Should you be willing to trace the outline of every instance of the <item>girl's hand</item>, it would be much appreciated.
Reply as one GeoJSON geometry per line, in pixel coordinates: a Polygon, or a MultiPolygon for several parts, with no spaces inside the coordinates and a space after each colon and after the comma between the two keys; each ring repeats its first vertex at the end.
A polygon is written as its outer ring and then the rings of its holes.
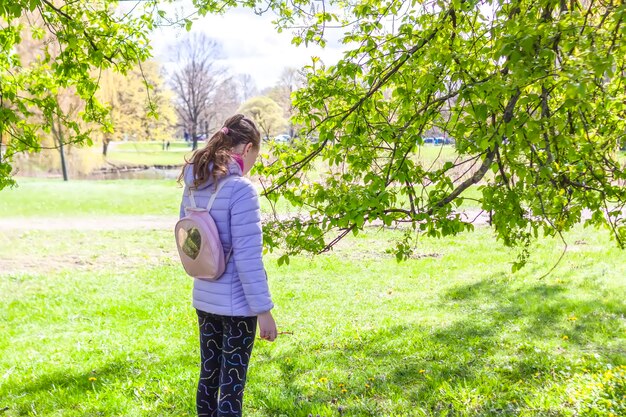
{"type": "Polygon", "coordinates": [[[274,320],[272,315],[270,311],[263,313],[258,315],[258,321],[260,337],[263,339],[271,342],[275,340],[277,336],[277,328],[274,320]]]}

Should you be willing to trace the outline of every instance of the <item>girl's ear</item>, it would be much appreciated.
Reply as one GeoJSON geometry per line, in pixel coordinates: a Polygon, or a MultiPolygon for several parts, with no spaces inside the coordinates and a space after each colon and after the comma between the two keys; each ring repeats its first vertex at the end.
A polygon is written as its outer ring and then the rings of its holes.
{"type": "Polygon", "coordinates": [[[244,147],[244,149],[242,155],[243,156],[245,156],[250,150],[253,146],[253,144],[252,142],[248,142],[244,147]]]}

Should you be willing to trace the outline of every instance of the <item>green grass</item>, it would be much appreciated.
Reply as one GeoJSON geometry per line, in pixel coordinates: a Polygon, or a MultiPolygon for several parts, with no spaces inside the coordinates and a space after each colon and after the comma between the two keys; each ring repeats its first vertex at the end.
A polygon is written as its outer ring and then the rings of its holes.
{"type": "MultiPolygon", "coordinates": [[[[416,158],[424,163],[431,163],[438,160],[442,164],[447,161],[453,161],[457,156],[454,146],[448,146],[450,145],[442,146],[426,145],[422,145],[417,148],[416,158]]],[[[425,167],[428,168],[427,164],[425,167]]]]}
{"type": "MultiPolygon", "coordinates": [[[[143,152],[163,152],[163,143],[159,141],[155,142],[147,142],[144,141],[140,142],[113,142],[110,149],[122,151],[143,152]]],[[[182,141],[170,141],[170,147],[168,152],[172,152],[176,151],[181,152],[186,152],[190,150],[190,144],[182,141]]],[[[201,145],[204,142],[200,142],[201,145]]]]}
{"type": "MultiPolygon", "coordinates": [[[[246,416],[338,416],[340,406],[344,416],[536,416],[611,415],[625,411],[622,399],[626,389],[625,351],[624,299],[626,267],[623,254],[597,235],[578,230],[567,237],[580,241],[550,276],[539,279],[552,265],[561,248],[549,239],[537,245],[530,266],[514,276],[508,272],[512,254],[493,240],[488,228],[455,239],[423,240],[418,250],[423,256],[398,265],[378,247],[397,232],[371,229],[368,233],[351,238],[331,254],[315,258],[295,257],[287,267],[278,268],[273,254],[266,261],[276,305],[275,316],[281,330],[294,332],[271,344],[258,340],[253,357],[246,397],[246,416]],[[605,411],[583,413],[593,404],[605,411]]],[[[60,270],[9,274],[0,278],[0,370],[0,406],[9,416],[174,416],[193,415],[193,396],[198,364],[196,320],[189,302],[191,283],[174,258],[170,231],[68,232],[30,232],[20,237],[5,234],[0,241],[1,256],[20,256],[15,246],[18,239],[44,258],[67,257],[79,249],[80,255],[93,261],[87,270],[73,263],[60,270]],[[151,257],[141,257],[142,247],[151,257]]]]}
{"type": "MultiPolygon", "coordinates": [[[[70,216],[81,217],[99,215],[167,215],[178,212],[182,190],[175,180],[99,180],[71,181],[67,183],[57,179],[38,179],[18,178],[18,187],[1,190],[0,214],[9,217],[61,217],[70,216]]],[[[277,213],[298,211],[281,198],[276,205],[277,213]]],[[[471,187],[463,194],[467,197],[478,199],[480,194],[476,187],[471,187]]],[[[270,212],[270,205],[266,198],[261,198],[261,206],[264,211],[270,212]]],[[[467,208],[478,207],[474,200],[465,200],[462,207],[467,208]]]]}
{"type": "Polygon", "coordinates": [[[86,216],[120,214],[125,215],[141,214],[150,215],[165,215],[178,212],[182,190],[174,180],[119,180],[97,181],[71,181],[66,183],[61,180],[49,180],[18,178],[18,187],[1,191],[0,212],[3,216],[20,217],[86,216]]]}
{"type": "MultiPolygon", "coordinates": [[[[277,253],[265,257],[276,309],[274,314],[281,331],[291,331],[272,344],[259,340],[254,350],[245,402],[245,415],[250,417],[349,416],[625,416],[626,374],[626,287],[624,254],[601,232],[579,228],[565,235],[571,247],[559,265],[545,278],[563,249],[557,240],[545,239],[533,245],[530,263],[516,275],[509,272],[515,253],[495,241],[489,228],[479,228],[473,233],[445,239],[420,239],[416,257],[398,265],[384,250],[400,231],[372,228],[343,242],[330,254],[316,257],[294,257],[288,266],[277,267],[277,253]]],[[[88,231],[0,231],[0,265],[12,265],[0,271],[0,415],[11,416],[192,416],[199,357],[195,313],[190,304],[191,281],[178,264],[170,230],[88,231]]],[[[37,196],[51,205],[25,210],[32,215],[50,216],[55,211],[77,214],[77,205],[93,214],[176,214],[179,192],[171,181],[75,182],[23,182],[20,191],[2,192],[0,213],[14,217],[37,196]],[[84,203],[85,195],[100,195],[99,203],[84,203]],[[121,190],[128,188],[140,204],[134,203],[121,190]],[[162,201],[150,200],[157,193],[162,201]]]]}
{"type": "Polygon", "coordinates": [[[118,151],[108,153],[107,160],[113,164],[118,165],[127,165],[168,166],[182,166],[185,162],[185,157],[190,157],[192,153],[182,152],[171,152],[145,153],[118,151]]]}
{"type": "MultiPolygon", "coordinates": [[[[0,215],[6,217],[64,217],[68,216],[79,217],[124,215],[177,215],[183,190],[175,180],[92,180],[64,182],[56,179],[40,179],[18,178],[18,187],[1,190],[0,215]]],[[[277,212],[286,212],[290,206],[282,199],[276,205],[277,212]]],[[[261,208],[266,211],[270,211],[270,205],[266,198],[261,198],[261,208]]]]}
{"type": "Polygon", "coordinates": [[[112,144],[108,153],[107,158],[111,163],[118,164],[145,165],[172,165],[179,166],[184,164],[186,158],[191,157],[191,149],[187,143],[183,142],[171,142],[169,150],[163,150],[163,146],[161,142],[123,142],[112,144]]]}

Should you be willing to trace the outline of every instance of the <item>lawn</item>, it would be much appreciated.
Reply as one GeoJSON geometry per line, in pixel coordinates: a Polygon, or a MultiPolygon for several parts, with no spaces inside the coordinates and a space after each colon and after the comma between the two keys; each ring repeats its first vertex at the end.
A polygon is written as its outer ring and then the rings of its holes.
{"type": "MultiPolygon", "coordinates": [[[[178,213],[182,189],[175,180],[90,180],[63,182],[62,180],[17,178],[18,187],[1,190],[0,207],[0,215],[15,217],[80,217],[118,215],[168,215],[178,213]]],[[[465,200],[461,208],[476,209],[478,204],[474,199],[480,198],[480,191],[475,187],[471,187],[463,195],[473,200],[465,200]]],[[[289,205],[283,198],[275,206],[278,213],[293,212],[299,210],[289,205]]],[[[270,213],[271,207],[267,199],[261,198],[261,208],[270,213]]]]}
{"type": "MultiPolygon", "coordinates": [[[[119,151],[146,152],[164,152],[163,142],[153,141],[149,142],[145,141],[139,142],[111,142],[111,149],[119,151]]],[[[170,141],[170,146],[168,152],[188,152],[191,148],[190,143],[181,141],[170,141]]],[[[199,142],[199,145],[203,145],[205,142],[199,142]]]]}
{"type": "Polygon", "coordinates": [[[180,166],[184,164],[185,158],[189,158],[192,152],[190,146],[184,142],[171,142],[168,150],[164,150],[162,142],[127,142],[115,143],[110,144],[110,149],[107,155],[108,162],[118,165],[124,164],[135,165],[147,165],[152,166],[156,165],[169,166],[180,166]]]}
{"type": "MultiPolygon", "coordinates": [[[[1,190],[0,207],[0,216],[25,218],[34,217],[81,217],[127,215],[144,215],[159,216],[178,215],[181,195],[184,189],[174,180],[167,179],[157,180],[89,180],[65,182],[61,180],[17,178],[18,187],[1,190]]],[[[289,206],[283,199],[276,204],[277,212],[286,212],[289,206]]],[[[266,198],[260,200],[262,209],[269,212],[271,206],[266,198]]]]}
{"type": "Polygon", "coordinates": [[[0,215],[15,217],[52,217],[67,216],[126,215],[166,215],[178,212],[182,190],[174,180],[142,180],[70,181],[17,178],[18,187],[1,190],[0,215]]]}
{"type": "MultiPolygon", "coordinates": [[[[563,250],[559,241],[548,239],[533,244],[531,261],[520,273],[509,273],[515,253],[495,241],[489,228],[447,239],[421,239],[415,257],[398,265],[384,248],[400,231],[372,228],[341,243],[332,253],[315,257],[294,257],[288,266],[277,267],[277,253],[265,256],[275,307],[275,317],[281,330],[290,332],[272,344],[258,340],[252,359],[244,413],[248,417],[355,416],[626,416],[626,300],[626,261],[605,233],[580,228],[565,235],[570,248],[556,269],[546,276],[563,250]]],[[[192,416],[198,360],[196,317],[190,305],[191,282],[177,262],[170,230],[0,230],[0,260],[24,260],[0,272],[0,411],[7,416],[192,416]]],[[[172,181],[111,183],[97,192],[127,202],[105,206],[84,203],[95,214],[144,216],[177,208],[178,191],[172,181]],[[162,202],[132,205],[120,191],[128,186],[137,201],[144,202],[159,190],[162,202]]],[[[48,191],[43,182],[28,183],[5,205],[5,190],[0,209],[4,216],[19,218],[33,195],[50,196],[52,207],[71,214],[92,183],[51,184],[48,191]],[[61,186],[68,202],[63,206],[51,196],[58,194],[61,186]]]]}

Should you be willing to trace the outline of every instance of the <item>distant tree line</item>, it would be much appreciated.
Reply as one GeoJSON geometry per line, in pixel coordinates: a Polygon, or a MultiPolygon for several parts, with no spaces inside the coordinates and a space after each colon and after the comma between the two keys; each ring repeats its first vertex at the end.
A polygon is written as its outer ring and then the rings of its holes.
{"type": "Polygon", "coordinates": [[[138,20],[112,12],[105,17],[102,13],[107,9],[94,4],[58,4],[41,1],[31,10],[17,4],[9,8],[0,7],[0,16],[12,24],[0,29],[4,42],[0,69],[0,189],[11,182],[11,161],[16,154],[23,160],[33,159],[44,165],[55,165],[59,162],[64,179],[68,179],[67,159],[77,145],[101,143],[102,155],[106,158],[111,141],[168,141],[187,136],[195,150],[199,140],[209,137],[226,117],[236,111],[247,111],[262,126],[267,136],[294,132],[288,120],[293,113],[291,94],[295,89],[293,77],[297,69],[287,69],[278,85],[260,94],[250,74],[234,74],[231,69],[217,63],[223,57],[220,44],[200,32],[187,32],[173,45],[165,63],[150,58],[138,44],[146,44],[149,28],[138,20]],[[111,25],[106,33],[92,34],[85,28],[86,22],[73,16],[87,17],[111,25]],[[88,58],[94,66],[86,73],[80,66],[86,50],[95,55],[88,58]],[[112,42],[118,49],[112,50],[107,42],[112,42]],[[25,152],[31,150],[44,151],[32,154],[25,152]]]}

